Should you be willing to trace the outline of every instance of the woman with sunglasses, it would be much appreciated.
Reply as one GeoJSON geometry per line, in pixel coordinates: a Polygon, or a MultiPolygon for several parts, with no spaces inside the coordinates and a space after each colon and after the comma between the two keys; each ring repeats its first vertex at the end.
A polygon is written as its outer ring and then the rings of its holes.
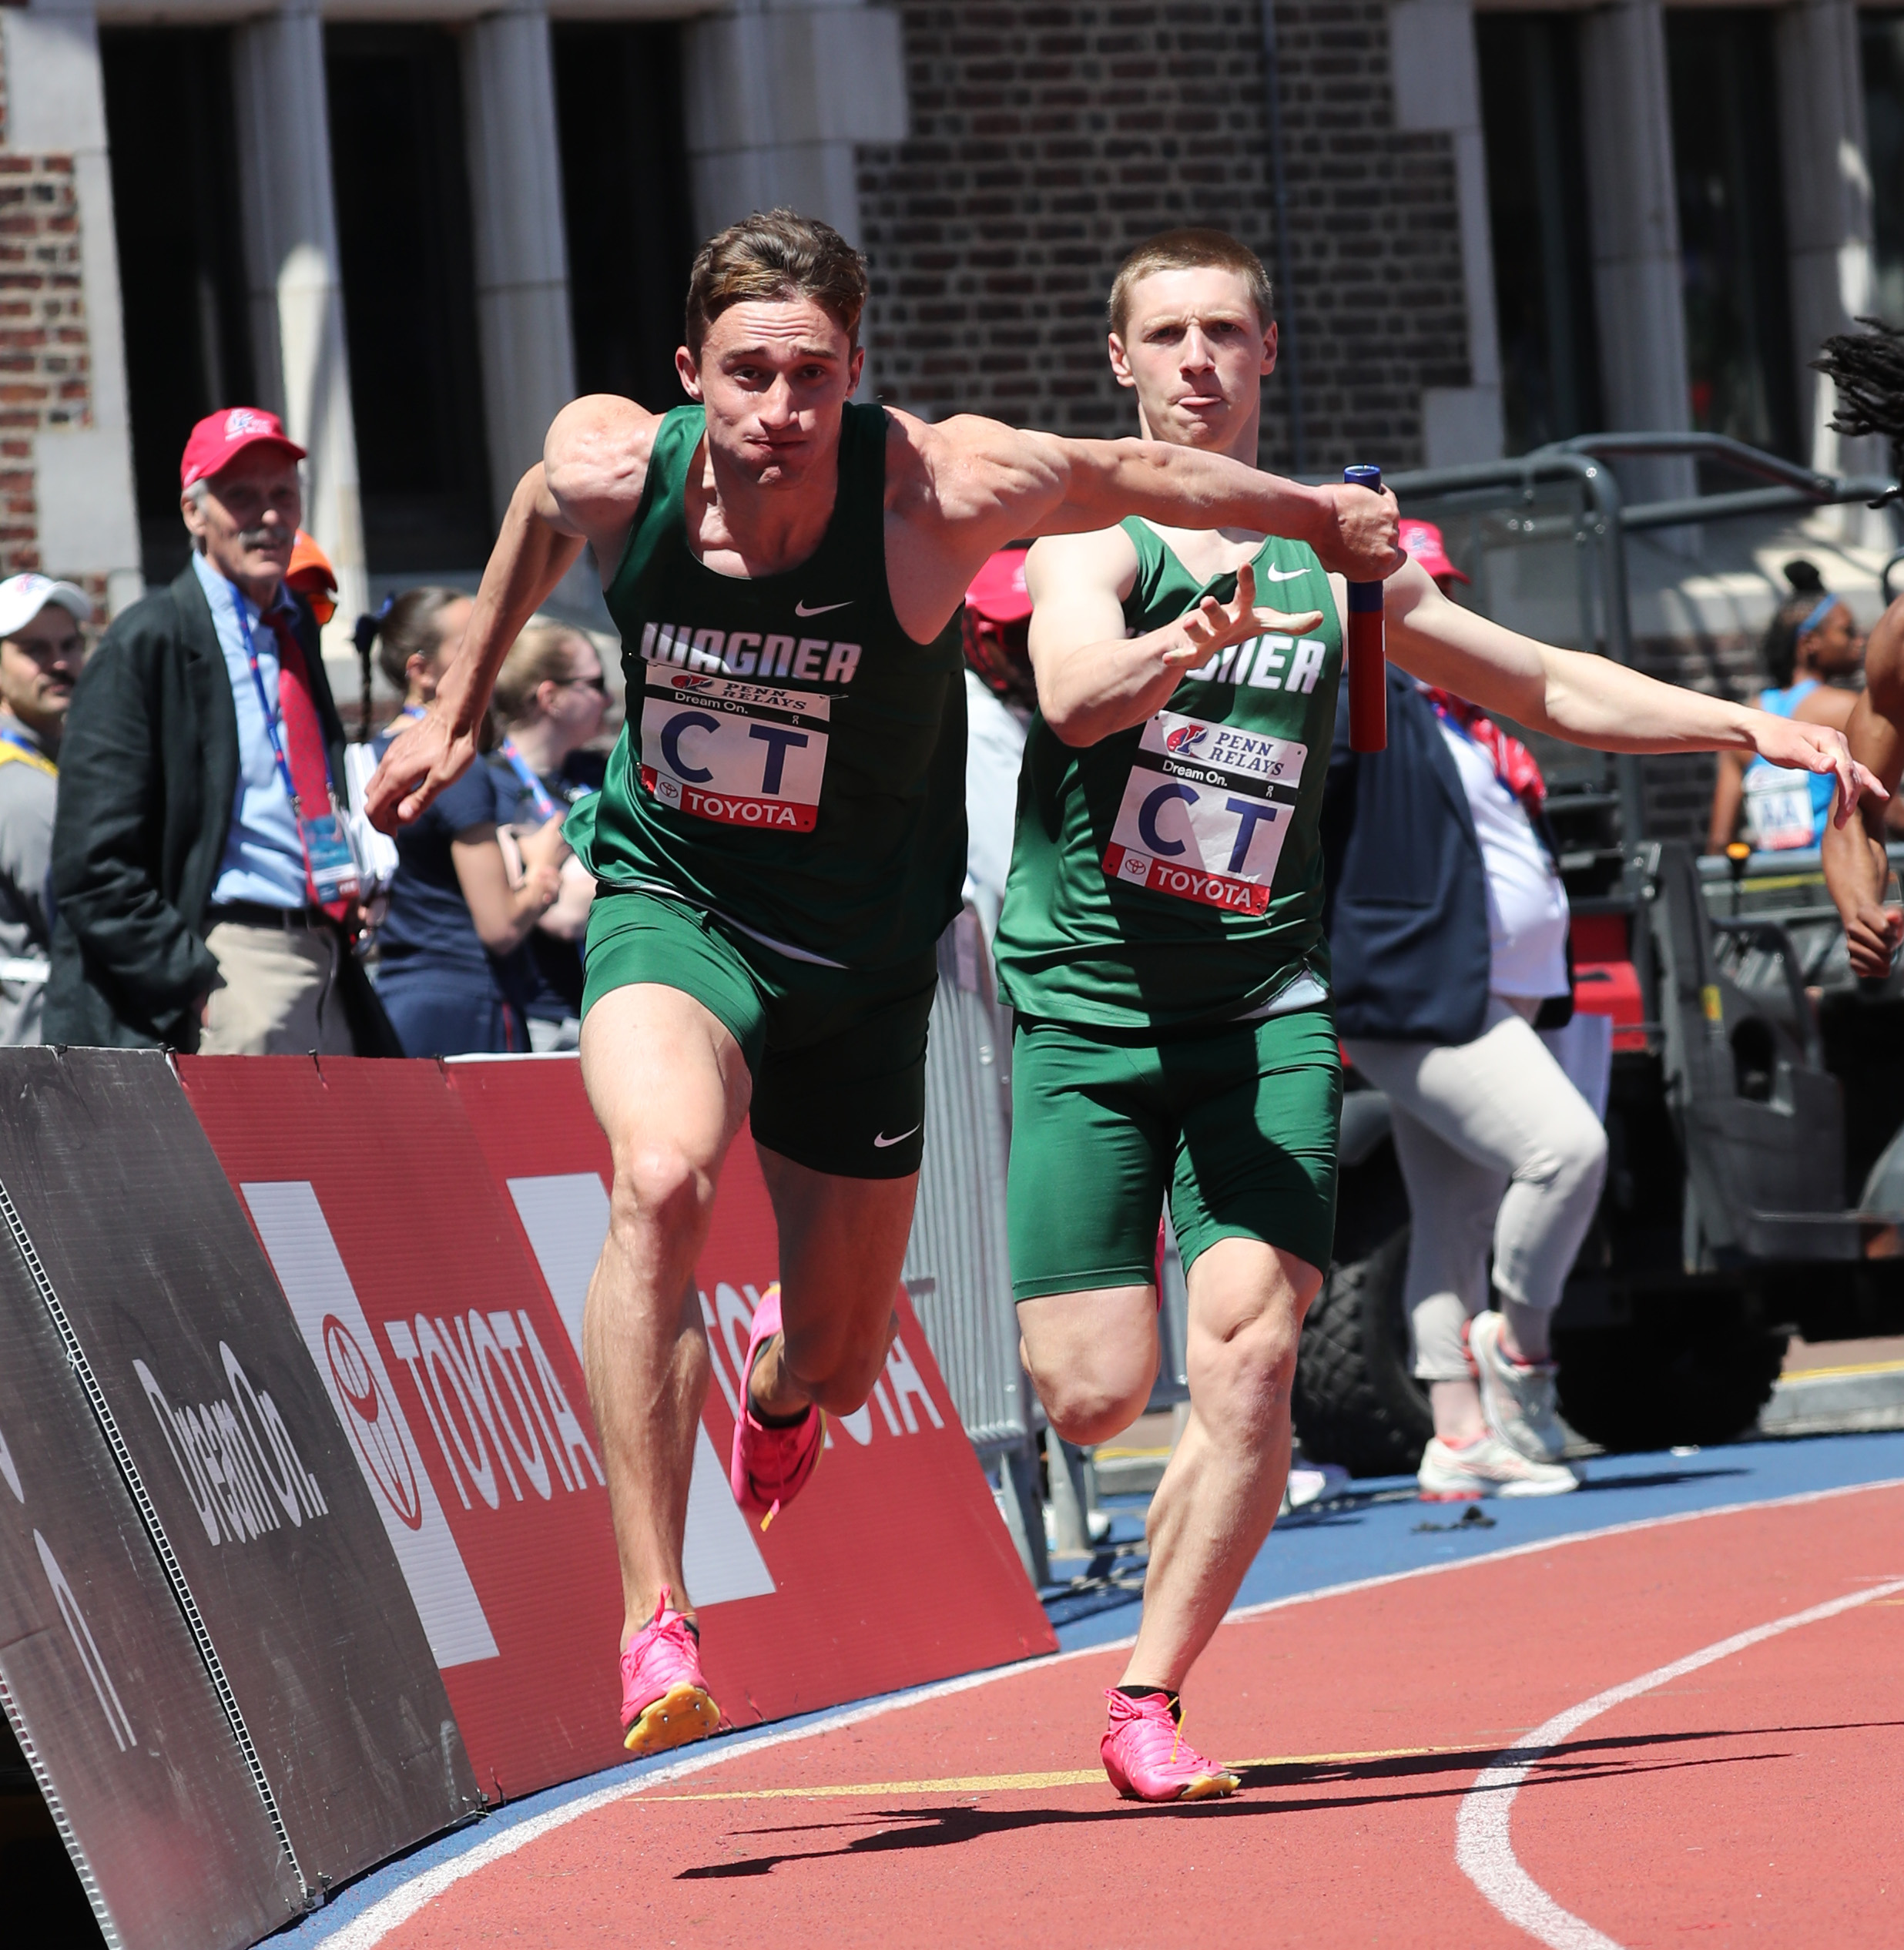
{"type": "MultiPolygon", "coordinates": [[[[499,838],[514,880],[521,877],[518,861],[534,833],[600,787],[605,769],[605,754],[587,749],[600,730],[608,702],[600,656],[585,634],[558,625],[539,625],[526,630],[510,652],[499,672],[492,702],[500,739],[485,762],[495,779],[500,819],[499,838]]],[[[578,1045],[583,975],[581,949],[595,885],[592,879],[571,853],[562,861],[558,898],[535,923],[525,942],[530,982],[524,1003],[530,1047],[541,1054],[575,1050],[578,1045]]]]}
{"type": "MultiPolygon", "coordinates": [[[[535,817],[504,851],[504,831],[518,825],[525,787],[510,764],[478,763],[397,836],[398,865],[378,934],[377,991],[409,1057],[519,1052],[531,1047],[528,1017],[540,987],[529,941],[538,923],[562,899],[562,866],[569,853],[558,818],[535,817]]],[[[404,715],[421,715],[417,682],[440,667],[421,638],[434,629],[445,638],[467,621],[468,602],[454,596],[431,620],[411,613],[431,591],[412,591],[398,598],[379,634],[392,658],[402,651],[409,685],[404,715]],[[414,622],[417,642],[401,626],[414,622]]],[[[512,662],[541,632],[531,628],[511,654],[512,662]]],[[[543,749],[525,726],[540,759],[543,749]]]]}

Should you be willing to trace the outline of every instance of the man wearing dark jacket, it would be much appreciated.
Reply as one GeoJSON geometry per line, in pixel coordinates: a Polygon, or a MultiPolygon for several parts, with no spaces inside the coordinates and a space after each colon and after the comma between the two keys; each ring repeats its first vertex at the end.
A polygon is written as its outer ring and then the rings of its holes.
{"type": "Polygon", "coordinates": [[[174,583],[126,611],[109,629],[76,686],[64,740],[52,870],[57,911],[44,1024],[48,1040],[85,1045],[166,1046],[210,1054],[397,1054],[394,1037],[348,941],[357,881],[337,802],[344,743],[310,611],[284,585],[301,513],[297,447],[273,414],[241,407],[210,415],[194,429],[182,461],[182,514],[195,546],[193,561],[174,583]]]}

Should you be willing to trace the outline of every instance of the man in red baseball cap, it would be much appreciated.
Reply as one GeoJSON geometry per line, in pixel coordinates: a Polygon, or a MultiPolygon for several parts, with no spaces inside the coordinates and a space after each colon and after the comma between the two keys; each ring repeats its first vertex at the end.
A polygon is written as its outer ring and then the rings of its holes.
{"type": "Polygon", "coordinates": [[[166,1046],[216,1054],[401,1053],[350,943],[360,876],[341,804],[344,735],[327,682],[312,610],[287,579],[299,534],[302,450],[270,412],[241,405],[211,414],[193,427],[180,461],[181,513],[194,550],[186,571],[116,619],[76,686],[67,722],[52,869],[58,909],[44,1023],[49,1040],[83,1045],[166,1046]]]}

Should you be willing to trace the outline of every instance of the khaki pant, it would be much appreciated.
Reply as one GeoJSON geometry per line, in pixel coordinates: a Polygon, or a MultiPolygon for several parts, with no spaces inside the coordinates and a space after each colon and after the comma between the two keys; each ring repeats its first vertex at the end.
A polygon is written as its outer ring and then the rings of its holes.
{"type": "Polygon", "coordinates": [[[210,930],[206,943],[219,963],[219,981],[210,995],[199,1053],[215,1055],[300,1054],[352,1054],[354,1049],[339,991],[341,957],[347,952],[340,935],[330,927],[286,929],[221,921],[210,930]]]}
{"type": "Polygon", "coordinates": [[[1595,1212],[1606,1167],[1607,1138],[1597,1116],[1528,1022],[1537,1004],[1492,996],[1480,1037],[1457,1047],[1349,1038],[1346,1045],[1351,1062],[1390,1098],[1395,1148],[1410,1201],[1412,1227],[1404,1298],[1410,1315],[1416,1376],[1426,1381],[1460,1380],[1469,1373],[1461,1334],[1465,1321],[1489,1304],[1489,1249],[1493,1252],[1492,1283],[1507,1305],[1550,1315],[1595,1212]]]}

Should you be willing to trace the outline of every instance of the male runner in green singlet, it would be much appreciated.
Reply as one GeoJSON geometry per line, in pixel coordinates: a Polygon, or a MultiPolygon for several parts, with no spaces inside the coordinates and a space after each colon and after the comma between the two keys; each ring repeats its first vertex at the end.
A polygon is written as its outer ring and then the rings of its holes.
{"type": "Polygon", "coordinates": [[[964,724],[957,611],[978,567],[1014,535],[1096,528],[1132,512],[1196,525],[1237,522],[1303,534],[1333,568],[1377,577],[1400,565],[1393,498],[1280,482],[1231,460],[1141,443],[1072,441],[968,417],[934,425],[849,400],[861,374],[862,260],[827,226],[779,211],[736,225],[702,248],[691,276],[679,374],[693,404],[659,416],[623,399],[585,398],[563,410],[513,498],[457,659],[441,678],[432,710],[393,743],[367,797],[374,818],[409,819],[469,763],[496,669],[527,617],[591,544],[623,639],[629,712],[602,791],[568,816],[568,836],[601,886],[588,929],[582,1067],[615,1157],[610,1233],[589,1292],[583,1338],[591,1397],[605,1447],[625,1598],[622,1715],[631,1751],[654,1752],[712,1728],[681,1560],[696,1432],[709,1362],[693,1274],[726,1150],[750,1115],[779,1228],[781,1282],[756,1312],[729,1474],[739,1501],[766,1520],[804,1483],[822,1452],[822,1410],[850,1413],[866,1401],[884,1359],[922,1146],[924,1048],[937,936],[958,906],[964,861],[964,724]]]}
{"type": "MultiPolygon", "coordinates": [[[[1166,1194],[1188,1278],[1191,1416],[1151,1505],[1143,1619],[1101,1747],[1111,1780],[1125,1794],[1158,1801],[1231,1792],[1239,1783],[1182,1737],[1178,1690],[1234,1597],[1278,1510],[1289,1456],[1289,1398],[1301,1323],[1332,1249],[1339,1099],[1318,829],[1341,659],[1343,591],[1309,546],[1259,523],[1182,524],[1145,514],[1092,534],[1039,541],[1030,552],[1031,649],[1041,699],[1024,758],[1014,853],[996,944],[1002,991],[1015,1010],[1009,1241],[1025,1361],[1057,1430],[1079,1444],[1105,1440],[1142,1412],[1158,1366],[1152,1250],[1166,1194]],[[1316,619],[1301,635],[1254,604],[1258,591],[1316,619]]],[[[1659,684],[1602,658],[1545,647],[1453,605],[1412,562],[1386,581],[1388,653],[1421,678],[1573,742],[1613,750],[1737,749],[1854,780],[1842,735],[1659,684]]],[[[1153,444],[1248,460],[1257,453],[1261,378],[1272,370],[1277,342],[1268,283],[1255,256],[1222,233],[1186,230],[1153,239],[1126,260],[1110,299],[1110,360],[1153,444]]]]}

